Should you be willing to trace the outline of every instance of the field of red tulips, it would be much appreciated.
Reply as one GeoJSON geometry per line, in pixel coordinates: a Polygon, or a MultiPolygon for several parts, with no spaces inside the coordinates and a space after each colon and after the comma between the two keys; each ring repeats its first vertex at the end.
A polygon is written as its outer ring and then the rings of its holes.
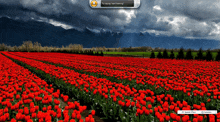
{"type": "Polygon", "coordinates": [[[88,122],[94,122],[93,114],[94,116],[95,111],[93,110],[92,114],[87,117],[83,119],[81,115],[82,112],[87,109],[87,106],[81,106],[79,102],[75,101],[68,101],[68,96],[60,93],[60,90],[54,91],[52,84],[48,85],[45,81],[41,79],[26,69],[18,65],[11,60],[0,54],[0,94],[0,121],[3,122],[9,121],[14,122],[18,121],[37,122],[37,121],[42,122],[51,122],[51,121],[55,122],[59,121],[60,122],[73,122],[78,121],[83,122],[84,120],[88,122]],[[60,103],[63,102],[68,104],[65,106],[61,106],[60,103]]]}
{"type": "MultiPolygon", "coordinates": [[[[53,112],[49,112],[52,118],[51,121],[63,120],[66,121],[84,121],[79,117],[81,112],[88,107],[96,111],[96,114],[103,116],[105,121],[141,122],[145,121],[148,122],[162,122],[166,121],[177,122],[193,122],[220,121],[220,96],[219,88],[220,84],[220,63],[215,61],[209,62],[205,61],[183,60],[159,59],[124,58],[120,57],[106,57],[56,53],[38,53],[16,52],[2,52],[2,67],[8,69],[7,67],[15,68],[11,64],[17,65],[15,62],[28,69],[27,72],[36,74],[34,78],[39,76],[40,81],[44,81],[42,87],[38,80],[31,80],[31,77],[25,77],[26,81],[33,81],[44,90],[48,92],[48,88],[52,91],[48,93],[51,97],[52,101],[44,105],[43,100],[46,95],[41,96],[41,100],[43,97],[42,103],[39,103],[40,100],[32,99],[33,103],[38,105],[40,110],[38,112],[48,113],[48,106],[51,106],[53,111],[57,112],[59,108],[57,108],[56,101],[58,103],[59,93],[65,102],[70,98],[80,102],[68,102],[68,105],[64,110],[61,117],[53,118],[53,112]],[[177,110],[217,110],[219,113],[216,115],[197,115],[199,114],[189,115],[177,114],[177,110]],[[75,110],[72,113],[67,110],[75,109],[70,107],[71,105],[81,103],[86,106],[83,107],[77,106],[80,113],[75,110]],[[4,65],[6,60],[9,60],[8,66],[4,65]],[[57,89],[58,92],[53,92],[53,89],[57,89]],[[74,112],[77,117],[73,118],[73,114],[74,112]],[[52,85],[44,85],[48,83],[52,85]]],[[[33,121],[42,120],[46,119],[45,114],[44,118],[33,118],[30,114],[28,120],[33,121]]],[[[12,118],[17,119],[15,114],[12,111],[9,115],[8,120],[12,118]]],[[[94,121],[91,114],[83,120],[87,121],[94,121]]],[[[22,87],[27,95],[26,84],[22,87]]],[[[24,100],[22,95],[21,99],[24,105],[24,100]]],[[[35,92],[39,92],[40,89],[35,89],[35,92]]],[[[6,85],[10,84],[7,82],[2,82],[6,85]]],[[[3,111],[1,115],[6,116],[3,111]]],[[[2,105],[2,110],[4,111],[4,106],[2,105]]],[[[3,96],[2,101],[6,99],[3,96]]],[[[31,108],[27,106],[26,110],[31,108]]]]}

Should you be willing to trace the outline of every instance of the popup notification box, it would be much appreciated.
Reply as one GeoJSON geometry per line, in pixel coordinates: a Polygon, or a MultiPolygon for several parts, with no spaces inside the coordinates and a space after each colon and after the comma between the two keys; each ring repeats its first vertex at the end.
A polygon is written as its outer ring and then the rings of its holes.
{"type": "Polygon", "coordinates": [[[90,7],[95,8],[138,8],[140,5],[140,0],[89,0],[90,7]]]}
{"type": "Polygon", "coordinates": [[[179,110],[178,109],[177,114],[217,114],[217,110],[179,110]]]}

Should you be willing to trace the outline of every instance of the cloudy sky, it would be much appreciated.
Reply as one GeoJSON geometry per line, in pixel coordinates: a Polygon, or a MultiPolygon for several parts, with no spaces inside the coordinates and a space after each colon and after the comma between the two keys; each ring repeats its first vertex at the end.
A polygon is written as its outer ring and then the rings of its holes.
{"type": "Polygon", "coordinates": [[[75,28],[82,31],[86,27],[98,32],[102,28],[107,30],[118,31],[126,33],[135,33],[144,32],[153,33],[157,35],[168,36],[174,36],[188,38],[209,39],[220,40],[220,1],[218,0],[141,0],[141,6],[137,9],[93,9],[89,7],[89,0],[0,0],[0,17],[5,16],[16,19],[21,19],[25,21],[32,20],[40,21],[50,23],[56,26],[60,26],[66,29],[75,28]]]}

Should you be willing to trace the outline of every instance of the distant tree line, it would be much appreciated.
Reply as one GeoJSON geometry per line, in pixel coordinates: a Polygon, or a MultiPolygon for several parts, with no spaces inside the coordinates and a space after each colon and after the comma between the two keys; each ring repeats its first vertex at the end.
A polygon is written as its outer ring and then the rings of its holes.
{"type": "Polygon", "coordinates": [[[71,44],[65,47],[63,45],[61,48],[50,46],[41,46],[41,44],[37,42],[32,43],[32,41],[24,41],[22,45],[18,46],[9,46],[3,43],[4,44],[0,44],[0,51],[13,51],[28,52],[53,52],[57,51],[70,50],[82,50],[83,48],[83,46],[79,44],[71,44]]]}
{"type": "MultiPolygon", "coordinates": [[[[131,47],[131,46],[127,48],[121,48],[121,51],[124,52],[150,52],[151,51],[158,52],[162,50],[166,50],[163,48],[159,48],[159,47],[154,48],[150,47],[146,46],[148,47],[145,46],[141,47],[131,47]]],[[[177,52],[181,50],[176,48],[174,49],[166,49],[167,51],[171,52],[172,51],[177,52]]],[[[191,51],[195,52],[198,50],[193,50],[191,51]]],[[[185,49],[184,51],[186,51],[185,49]]]]}
{"type": "Polygon", "coordinates": [[[89,55],[104,56],[103,52],[102,50],[99,54],[99,50],[97,51],[87,50],[83,50],[83,46],[79,44],[70,44],[67,46],[66,47],[62,46],[61,48],[50,46],[51,47],[45,46],[41,46],[41,44],[37,42],[32,43],[32,41],[24,41],[22,45],[20,46],[16,46],[10,47],[12,46],[7,46],[7,45],[3,43],[4,44],[0,44],[0,51],[6,51],[23,52],[56,52],[65,53],[82,54],[89,55]]]}
{"type": "Polygon", "coordinates": [[[204,52],[201,48],[198,50],[191,50],[193,49],[184,50],[183,48],[177,49],[167,49],[159,48],[143,47],[139,47],[119,48],[115,48],[95,47],[91,48],[85,49],[87,48],[84,49],[82,45],[78,44],[70,44],[67,46],[62,46],[61,48],[57,47],[49,46],[51,47],[45,46],[41,46],[41,44],[37,42],[32,43],[31,41],[24,41],[22,45],[20,46],[8,46],[4,44],[0,44],[0,51],[6,51],[33,52],[56,52],[65,53],[82,54],[89,55],[104,56],[103,51],[113,51],[132,52],[140,52],[151,51],[151,53],[150,58],[154,58],[175,59],[185,59],[190,60],[194,59],[192,55],[192,52],[197,52],[197,56],[195,56],[195,59],[198,60],[205,60],[209,61],[214,60],[219,61],[220,59],[220,50],[213,50],[211,51],[210,49],[206,51],[206,55],[204,57],[203,52],[204,52]],[[216,57],[214,58],[211,52],[218,52],[216,57]],[[174,52],[178,52],[178,54],[175,58],[174,52]],[[158,54],[156,56],[154,52],[158,52],[158,54]],[[168,52],[170,52],[170,55],[168,55],[168,52]],[[184,55],[184,52],[186,52],[186,55],[184,55]],[[162,51],[163,49],[163,53],[162,51]]]}
{"type": "Polygon", "coordinates": [[[124,52],[144,52],[153,50],[153,48],[151,47],[131,47],[127,48],[122,48],[121,51],[124,52]]]}
{"type": "Polygon", "coordinates": [[[104,56],[104,55],[103,51],[100,52],[96,51],[88,50],[90,51],[86,50],[85,51],[71,50],[61,50],[63,51],[59,50],[55,52],[65,53],[78,54],[89,55],[100,56],[104,56]]]}
{"type": "MultiPolygon", "coordinates": [[[[184,50],[182,47],[178,52],[178,54],[175,58],[174,52],[172,49],[170,55],[168,55],[168,53],[166,49],[163,50],[163,53],[161,53],[161,50],[159,50],[157,56],[155,54],[153,49],[151,52],[150,58],[156,58],[171,59],[181,59],[192,60],[194,59],[192,54],[192,50],[190,49],[189,48],[186,52],[186,55],[184,55],[184,50]]],[[[196,60],[200,60],[215,61],[213,60],[218,61],[220,61],[220,50],[218,50],[217,55],[215,58],[213,56],[209,48],[206,52],[206,54],[204,57],[203,53],[204,51],[200,48],[195,57],[196,60]]]]}

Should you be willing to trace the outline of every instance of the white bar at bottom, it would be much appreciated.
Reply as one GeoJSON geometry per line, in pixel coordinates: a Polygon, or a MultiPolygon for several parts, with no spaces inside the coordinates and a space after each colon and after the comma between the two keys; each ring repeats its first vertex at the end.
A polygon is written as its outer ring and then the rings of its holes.
{"type": "Polygon", "coordinates": [[[177,114],[217,114],[217,110],[179,110],[178,109],[177,114]]]}

